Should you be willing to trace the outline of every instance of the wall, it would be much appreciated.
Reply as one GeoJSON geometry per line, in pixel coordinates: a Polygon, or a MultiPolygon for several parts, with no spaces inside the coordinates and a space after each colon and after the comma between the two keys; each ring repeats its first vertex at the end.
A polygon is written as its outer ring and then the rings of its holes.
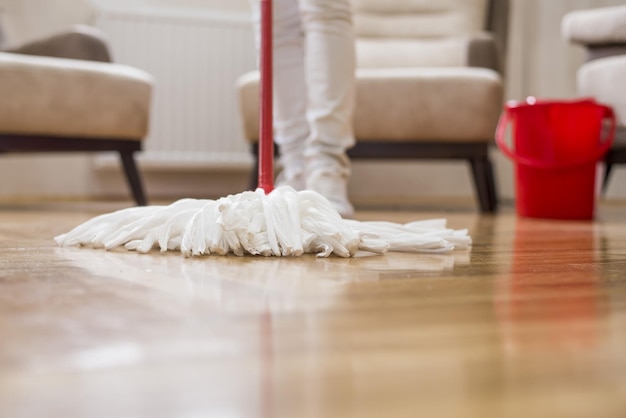
{"type": "Polygon", "coordinates": [[[93,9],[88,0],[51,0],[47,1],[37,0],[0,0],[0,7],[5,35],[13,43],[19,43],[60,30],[74,23],[82,22],[87,23],[93,20],[93,9]]]}
{"type": "MultiPolygon", "coordinates": [[[[565,98],[575,96],[575,72],[584,59],[581,48],[568,45],[560,38],[560,22],[564,14],[575,9],[623,4],[623,0],[512,0],[512,23],[508,66],[507,99],[521,99],[529,95],[544,97],[565,98]]],[[[0,159],[0,176],[14,180],[0,182],[0,198],[20,196],[126,196],[126,186],[118,172],[94,170],[93,158],[81,156],[46,156],[34,157],[9,155],[0,159]]],[[[349,191],[356,202],[374,199],[382,199],[403,201],[436,196],[469,197],[474,194],[465,163],[426,162],[422,163],[370,163],[356,162],[349,191]]],[[[209,8],[230,13],[248,13],[248,0],[58,0],[54,2],[43,0],[0,0],[3,21],[7,24],[7,35],[14,40],[23,40],[72,23],[92,21],[91,2],[98,7],[145,7],[153,4],[163,8],[187,7],[201,9],[209,8]]],[[[246,186],[247,172],[218,173],[209,171],[189,173],[147,173],[146,179],[148,191],[151,196],[174,198],[181,195],[195,196],[199,195],[216,196],[239,191],[246,186]]],[[[500,196],[506,199],[514,197],[512,165],[494,149],[500,196]]],[[[620,187],[619,180],[624,174],[618,169],[609,191],[609,197],[626,198],[626,186],[620,187]]]]}

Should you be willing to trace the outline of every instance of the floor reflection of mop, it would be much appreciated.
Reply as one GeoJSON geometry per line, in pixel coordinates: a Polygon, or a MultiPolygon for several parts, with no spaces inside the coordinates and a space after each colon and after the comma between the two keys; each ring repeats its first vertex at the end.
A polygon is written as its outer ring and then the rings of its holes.
{"type": "Polygon", "coordinates": [[[263,312],[267,309],[273,313],[332,308],[351,290],[370,288],[370,284],[392,279],[431,277],[443,272],[447,275],[458,266],[469,263],[469,251],[458,251],[442,254],[421,254],[391,253],[384,257],[374,256],[360,256],[352,258],[318,259],[308,256],[295,258],[275,257],[270,259],[250,257],[243,262],[237,257],[217,257],[208,262],[201,258],[184,259],[172,253],[157,257],[150,257],[122,251],[101,252],[99,257],[94,257],[94,251],[78,251],[67,248],[56,248],[56,255],[74,267],[84,270],[88,277],[102,277],[109,281],[118,280],[156,291],[159,295],[184,304],[198,302],[207,311],[239,313],[263,312]]]}
{"type": "Polygon", "coordinates": [[[363,222],[342,219],[327,199],[313,191],[296,191],[288,187],[274,188],[273,180],[272,67],[272,0],[261,0],[261,99],[259,162],[259,189],[214,200],[183,199],[166,206],[154,206],[130,208],[97,217],[56,238],[58,244],[64,246],[80,245],[110,249],[121,246],[144,253],[154,249],[180,251],[186,256],[233,253],[237,255],[294,256],[311,253],[326,257],[332,254],[342,257],[351,257],[361,250],[380,254],[390,251],[421,252],[446,252],[458,248],[468,248],[472,242],[466,230],[455,231],[446,228],[445,220],[422,221],[403,225],[384,222],[363,222]]]}

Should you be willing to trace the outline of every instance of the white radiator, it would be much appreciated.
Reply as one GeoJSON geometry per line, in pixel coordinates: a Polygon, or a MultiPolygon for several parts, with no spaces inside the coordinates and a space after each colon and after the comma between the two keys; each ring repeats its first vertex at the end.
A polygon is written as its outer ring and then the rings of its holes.
{"type": "Polygon", "coordinates": [[[163,11],[155,10],[103,10],[98,13],[97,24],[109,37],[114,61],[145,70],[154,76],[156,81],[149,137],[139,158],[142,168],[155,169],[184,169],[239,168],[249,167],[252,159],[240,125],[235,84],[237,78],[255,67],[255,53],[251,21],[247,15],[173,10],[163,11]]]}

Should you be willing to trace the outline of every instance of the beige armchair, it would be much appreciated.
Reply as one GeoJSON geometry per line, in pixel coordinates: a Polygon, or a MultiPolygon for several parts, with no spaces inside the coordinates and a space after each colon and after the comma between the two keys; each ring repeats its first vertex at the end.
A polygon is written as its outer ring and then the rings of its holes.
{"type": "MultiPolygon", "coordinates": [[[[503,102],[503,73],[508,21],[508,0],[353,0],[355,28],[357,35],[357,100],[353,123],[358,144],[348,152],[352,159],[460,159],[469,161],[481,210],[488,213],[496,210],[497,200],[493,169],[489,154],[503,102]]],[[[244,132],[255,154],[258,137],[258,72],[243,75],[238,84],[244,132]]]]}
{"type": "Polygon", "coordinates": [[[626,163],[626,6],[617,6],[575,11],[565,16],[562,23],[562,29],[564,38],[573,43],[584,46],[588,61],[578,70],[578,93],[583,96],[589,96],[614,108],[618,124],[615,143],[605,158],[605,169],[602,190],[606,193],[613,165],[626,163]]]}
{"type": "Polygon", "coordinates": [[[143,139],[147,134],[153,80],[151,76],[140,70],[122,65],[110,63],[110,54],[105,40],[96,29],[82,26],[0,52],[0,153],[25,152],[94,152],[113,151],[119,153],[128,182],[137,205],[146,205],[146,199],[139,173],[134,160],[134,153],[141,149],[143,139]]]}

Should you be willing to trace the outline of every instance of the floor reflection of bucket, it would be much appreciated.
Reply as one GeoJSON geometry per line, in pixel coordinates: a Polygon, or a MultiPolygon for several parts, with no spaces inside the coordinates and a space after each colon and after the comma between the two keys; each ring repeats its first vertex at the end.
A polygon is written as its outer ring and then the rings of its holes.
{"type": "Polygon", "coordinates": [[[530,348],[585,348],[597,342],[600,300],[599,284],[600,276],[596,262],[597,239],[593,229],[586,224],[557,224],[521,218],[517,220],[512,263],[510,274],[501,278],[496,289],[495,302],[498,319],[502,327],[502,335],[506,347],[515,350],[530,348]],[[545,233],[547,228],[554,229],[553,233],[545,233]],[[537,228],[544,231],[540,234],[536,233],[537,228]]]}

